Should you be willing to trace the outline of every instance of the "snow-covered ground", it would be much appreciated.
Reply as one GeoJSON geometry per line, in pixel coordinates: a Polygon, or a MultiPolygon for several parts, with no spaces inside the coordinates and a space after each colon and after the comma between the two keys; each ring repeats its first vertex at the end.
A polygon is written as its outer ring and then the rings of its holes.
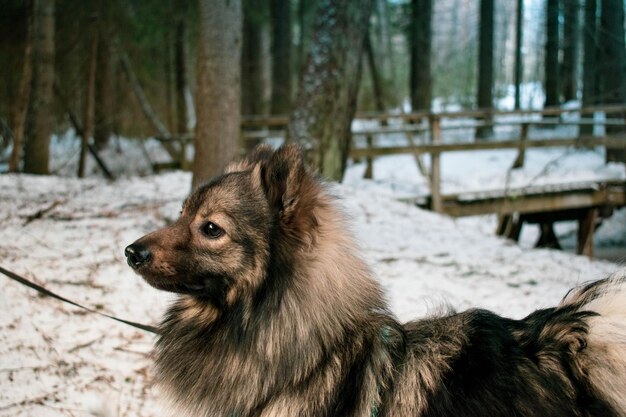
{"type": "MultiPolygon", "coordinates": [[[[448,305],[457,309],[481,306],[518,319],[534,309],[556,304],[572,285],[603,277],[621,267],[614,263],[589,259],[558,251],[533,249],[493,236],[493,218],[487,217],[454,220],[393,200],[399,195],[418,193],[426,186],[411,157],[399,156],[377,159],[372,182],[359,179],[364,166],[353,163],[343,184],[334,189],[349,218],[362,252],[386,290],[393,311],[403,320],[431,314],[448,305]]],[[[146,152],[127,141],[120,141],[118,150],[110,150],[106,157],[130,175],[111,183],[94,176],[83,180],[67,177],[39,177],[24,175],[0,175],[0,265],[30,278],[71,299],[101,311],[148,324],[157,322],[171,297],[148,286],[126,266],[122,250],[129,242],[175,218],[191,184],[189,174],[176,172],[153,176],[134,176],[147,172],[146,152]]],[[[156,389],[152,386],[149,354],[154,339],[151,335],[34,293],[30,290],[2,277],[3,283],[0,304],[0,416],[163,416],[156,389]]],[[[554,153],[529,151],[524,169],[510,176],[521,182],[551,174],[556,182],[580,175],[624,175],[624,171],[602,163],[603,155],[595,150],[573,152],[563,149],[554,153]]],[[[500,185],[516,153],[501,151],[488,154],[473,153],[461,159],[443,157],[444,190],[500,185]]],[[[598,231],[599,240],[626,246],[626,210],[622,210],[598,231]]],[[[56,138],[59,155],[65,155],[76,143],[70,138],[56,138]]],[[[59,173],[69,175],[75,171],[75,158],[60,164],[55,165],[59,173]]],[[[157,149],[148,141],[145,150],[152,158],[159,157],[157,149]]]]}
{"type": "MultiPolygon", "coordinates": [[[[626,179],[626,166],[616,163],[605,164],[605,148],[578,149],[573,147],[551,147],[527,149],[523,168],[511,169],[518,152],[511,149],[463,152],[449,152],[441,155],[441,188],[443,194],[479,194],[492,191],[503,191],[510,194],[523,193],[529,188],[550,185],[561,185],[626,179]]],[[[412,155],[391,155],[374,159],[372,181],[361,180],[366,168],[365,162],[350,163],[344,178],[344,184],[385,194],[390,198],[405,199],[428,196],[430,192],[428,179],[421,174],[412,155]]],[[[599,249],[599,254],[620,262],[626,262],[626,209],[622,208],[600,226],[594,237],[594,246],[599,249]]],[[[577,126],[561,126],[550,129],[531,127],[528,140],[554,138],[569,138],[577,136],[577,126]]],[[[563,248],[575,251],[575,235],[577,226],[575,222],[558,222],[555,227],[563,248]]],[[[487,233],[495,231],[497,220],[495,214],[457,219],[457,223],[479,228],[487,233]]],[[[474,128],[444,131],[444,142],[462,142],[473,136],[474,128]]],[[[404,134],[386,134],[376,138],[378,146],[393,146],[408,145],[404,134]]],[[[523,228],[520,244],[526,248],[531,248],[538,239],[538,226],[527,225],[523,228]]],[[[508,126],[496,126],[494,140],[504,140],[519,137],[519,128],[508,126]]],[[[470,119],[455,119],[442,123],[471,125],[474,121],[470,119]]],[[[374,126],[369,122],[357,122],[354,129],[366,129],[374,126]]],[[[508,120],[519,121],[519,116],[502,116],[497,119],[502,122],[508,120]]],[[[563,116],[565,120],[577,120],[578,113],[563,116]]],[[[429,170],[430,160],[426,156],[421,159],[423,164],[429,170]]],[[[604,133],[602,126],[596,125],[595,132],[598,136],[604,133]]],[[[356,137],[357,146],[364,146],[363,137],[356,137]]],[[[594,118],[600,122],[605,116],[599,112],[594,118]]],[[[537,120],[537,116],[529,116],[533,120],[537,120]]]]}

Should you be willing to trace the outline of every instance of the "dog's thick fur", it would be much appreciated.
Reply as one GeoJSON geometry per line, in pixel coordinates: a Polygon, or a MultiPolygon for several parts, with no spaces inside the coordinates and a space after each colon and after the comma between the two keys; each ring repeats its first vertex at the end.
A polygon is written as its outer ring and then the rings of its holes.
{"type": "Polygon", "coordinates": [[[184,205],[180,220],[135,242],[150,252],[149,261],[135,267],[150,285],[180,294],[167,313],[155,349],[157,380],[184,415],[237,417],[376,416],[573,416],[626,416],[626,280],[624,275],[596,282],[571,292],[558,307],[537,311],[522,320],[510,320],[481,309],[401,324],[389,312],[380,288],[358,254],[337,208],[321,182],[307,170],[298,147],[287,144],[276,151],[262,146],[244,161],[230,166],[225,173],[193,192],[184,205]],[[207,228],[210,222],[217,227],[214,237],[207,228]]]}

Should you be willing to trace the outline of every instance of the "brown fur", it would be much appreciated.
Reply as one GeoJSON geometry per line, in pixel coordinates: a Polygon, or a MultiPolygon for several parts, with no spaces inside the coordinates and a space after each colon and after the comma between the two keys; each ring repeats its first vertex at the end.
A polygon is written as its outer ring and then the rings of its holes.
{"type": "MultiPolygon", "coordinates": [[[[522,321],[509,320],[479,309],[400,325],[388,311],[381,289],[357,252],[342,217],[322,183],[308,171],[299,148],[290,144],[275,150],[263,145],[242,162],[229,165],[224,174],[198,189],[185,201],[180,220],[135,242],[150,251],[149,262],[134,267],[153,287],[181,294],[164,319],[155,352],[157,380],[182,414],[198,416],[401,416],[418,415],[563,416],[625,416],[624,388],[608,388],[601,374],[607,367],[600,358],[615,358],[626,351],[618,341],[606,342],[606,328],[616,328],[621,338],[626,334],[626,327],[614,318],[626,311],[623,305],[604,318],[610,298],[605,281],[572,294],[557,308],[535,312],[522,321]],[[214,238],[205,231],[210,221],[224,232],[214,238]]],[[[613,377],[605,380],[626,388],[625,361],[616,360],[613,377]]],[[[610,284],[624,293],[624,280],[610,284]]]]}

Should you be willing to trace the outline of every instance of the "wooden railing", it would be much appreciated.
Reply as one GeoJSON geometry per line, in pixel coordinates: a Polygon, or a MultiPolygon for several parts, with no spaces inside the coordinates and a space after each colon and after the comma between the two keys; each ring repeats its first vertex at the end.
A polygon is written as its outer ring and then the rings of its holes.
{"type": "MultiPolygon", "coordinates": [[[[441,167],[440,158],[442,153],[449,152],[472,151],[508,149],[518,149],[518,155],[513,165],[514,169],[523,166],[526,149],[533,148],[564,147],[572,146],[577,147],[591,147],[602,146],[608,149],[626,149],[626,134],[597,137],[598,136],[582,136],[574,138],[529,139],[528,135],[530,126],[535,125],[545,125],[545,121],[524,121],[516,123],[504,123],[508,126],[519,124],[521,128],[519,137],[511,140],[487,141],[459,143],[442,143],[442,134],[446,127],[442,127],[441,118],[435,115],[430,115],[429,122],[430,143],[415,144],[413,140],[410,145],[400,146],[378,147],[374,146],[373,135],[378,134],[377,130],[358,132],[366,137],[367,148],[353,148],[350,155],[354,158],[366,158],[366,176],[371,175],[372,170],[373,158],[383,156],[397,154],[414,154],[421,172],[429,178],[431,194],[431,207],[433,211],[441,212],[443,207],[441,188],[441,167]],[[429,154],[431,159],[431,166],[430,173],[424,171],[423,165],[418,158],[425,154],[429,154]]],[[[597,122],[593,124],[609,127],[625,126],[624,121],[612,121],[597,122]]],[[[583,120],[577,123],[573,122],[567,123],[580,126],[591,123],[583,120]]]]}
{"type": "MultiPolygon", "coordinates": [[[[624,127],[626,120],[626,106],[596,106],[579,109],[548,108],[541,110],[508,111],[480,110],[436,113],[422,112],[404,114],[384,113],[357,113],[356,120],[380,122],[373,128],[353,129],[353,137],[365,137],[366,147],[353,147],[350,153],[351,157],[357,159],[365,158],[367,163],[365,174],[371,178],[373,159],[377,157],[396,154],[414,154],[421,173],[429,178],[431,193],[431,208],[435,211],[442,210],[440,155],[445,152],[472,151],[495,149],[518,149],[518,156],[514,165],[523,166],[525,151],[529,148],[574,146],[583,147],[603,146],[609,149],[624,149],[626,142],[626,136],[608,136],[598,137],[584,135],[576,138],[528,139],[530,126],[587,126],[624,127]],[[509,140],[469,142],[459,143],[444,143],[443,132],[464,129],[475,129],[483,126],[510,127],[519,126],[519,137],[509,140]],[[379,146],[374,139],[378,136],[388,134],[404,134],[407,144],[402,146],[379,146]],[[611,117],[596,121],[585,116],[574,121],[560,119],[562,115],[576,113],[589,116],[595,112],[603,112],[611,117]],[[431,160],[431,168],[429,173],[419,157],[429,153],[431,160]],[[517,116],[517,120],[501,120],[507,116],[517,116]],[[469,123],[458,119],[471,119],[469,123]]],[[[244,116],[242,120],[241,147],[243,153],[269,137],[284,136],[288,120],[288,116],[244,116]]],[[[182,148],[180,160],[161,165],[156,168],[188,167],[190,163],[184,158],[186,146],[192,142],[192,135],[184,135],[175,137],[157,138],[162,141],[178,141],[182,148]]]]}
{"type": "MultiPolygon", "coordinates": [[[[356,114],[355,119],[362,120],[369,120],[381,122],[386,122],[392,120],[399,120],[405,123],[414,123],[435,116],[441,119],[478,118],[485,118],[505,116],[509,115],[526,116],[558,116],[563,114],[572,113],[590,114],[596,112],[603,112],[607,114],[620,114],[626,117],[626,106],[620,105],[614,105],[612,106],[592,106],[583,108],[571,109],[567,109],[559,107],[551,107],[540,110],[521,110],[503,111],[491,109],[483,109],[455,112],[436,112],[393,113],[389,112],[382,113],[376,112],[360,112],[356,114]]],[[[247,115],[242,117],[242,127],[247,128],[260,128],[283,129],[287,126],[288,120],[288,116],[284,115],[272,116],[261,116],[247,115]]]]}

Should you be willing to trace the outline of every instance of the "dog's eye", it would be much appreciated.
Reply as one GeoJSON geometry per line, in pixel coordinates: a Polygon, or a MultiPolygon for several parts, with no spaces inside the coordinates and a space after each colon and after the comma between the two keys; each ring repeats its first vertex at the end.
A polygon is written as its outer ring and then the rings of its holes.
{"type": "Polygon", "coordinates": [[[207,237],[215,239],[219,237],[224,233],[223,229],[222,229],[214,223],[212,222],[208,222],[202,227],[202,231],[207,237]]]}

